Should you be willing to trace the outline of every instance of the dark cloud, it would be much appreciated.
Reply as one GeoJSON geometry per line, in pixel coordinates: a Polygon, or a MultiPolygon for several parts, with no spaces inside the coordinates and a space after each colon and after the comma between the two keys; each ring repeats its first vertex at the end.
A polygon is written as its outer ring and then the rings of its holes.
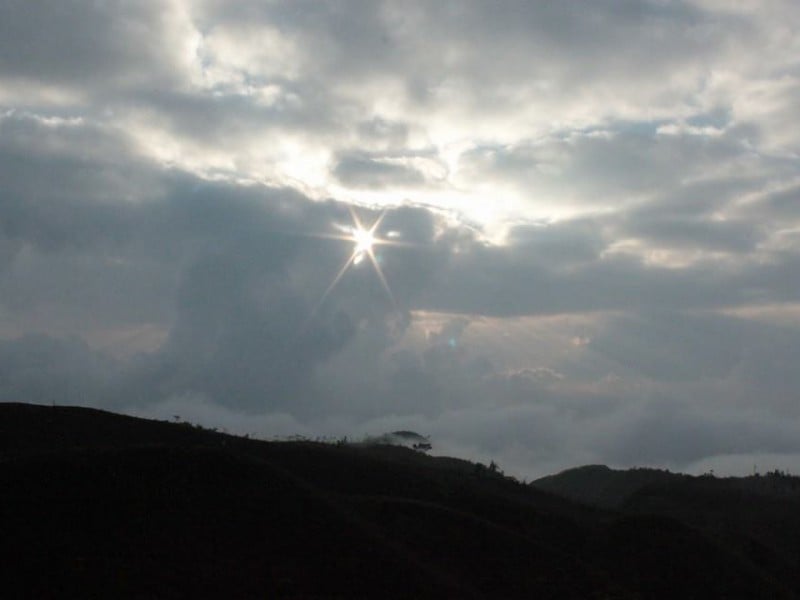
{"type": "Polygon", "coordinates": [[[530,261],[554,268],[562,266],[572,266],[596,261],[609,244],[603,221],[598,220],[578,219],[551,224],[517,226],[509,233],[509,243],[518,253],[526,255],[530,261]]]}
{"type": "Polygon", "coordinates": [[[784,269],[793,270],[788,262],[772,269],[732,270],[709,269],[708,263],[680,269],[645,264],[642,260],[624,255],[612,255],[565,270],[541,263],[523,246],[489,247],[474,243],[450,258],[447,269],[441,273],[441,285],[427,289],[418,306],[429,310],[510,316],[530,314],[617,310],[680,309],[722,307],[744,303],[749,298],[745,282],[761,280],[762,300],[782,301],[786,296],[779,289],[784,269]]]}
{"type": "Polygon", "coordinates": [[[793,185],[788,188],[773,192],[768,193],[750,208],[749,215],[752,218],[762,219],[767,216],[771,216],[784,224],[791,223],[796,223],[800,216],[800,185],[793,185]]]}
{"type": "Polygon", "coordinates": [[[134,3],[121,0],[98,2],[80,0],[66,5],[56,0],[36,0],[28,1],[9,0],[0,7],[0,77],[44,81],[70,87],[88,84],[101,87],[163,84],[173,78],[174,69],[179,66],[180,49],[172,46],[177,40],[172,26],[176,17],[173,6],[148,2],[134,3]],[[143,35],[153,36],[148,42],[143,35]]]}
{"type": "Polygon", "coordinates": [[[57,338],[41,335],[26,335],[13,340],[0,340],[0,401],[48,404],[52,403],[81,405],[100,403],[109,392],[113,391],[112,383],[117,375],[117,365],[109,358],[91,350],[85,342],[77,337],[57,338]]]}
{"type": "Polygon", "coordinates": [[[685,406],[678,407],[672,406],[659,408],[620,428],[619,436],[608,442],[610,454],[617,461],[624,464],[676,464],[684,467],[703,458],[733,454],[764,453],[793,454],[798,452],[797,429],[794,423],[781,421],[766,415],[742,414],[710,414],[685,406]]]}
{"type": "Polygon", "coordinates": [[[340,182],[350,187],[359,188],[383,188],[392,186],[407,187],[416,187],[425,183],[426,179],[421,172],[411,167],[400,164],[395,164],[366,156],[355,154],[339,158],[332,172],[340,182]]]}
{"type": "Polygon", "coordinates": [[[764,237],[759,224],[741,219],[722,220],[678,218],[661,218],[630,223],[626,233],[633,237],[645,239],[656,244],[686,249],[701,248],[731,252],[747,253],[752,252],[764,237]]]}
{"type": "Polygon", "coordinates": [[[754,334],[769,335],[763,327],[755,328],[737,319],[711,316],[691,316],[679,313],[653,313],[640,315],[620,317],[612,321],[607,329],[593,338],[590,347],[592,351],[603,355],[616,363],[615,371],[619,374],[638,373],[655,380],[687,380],[724,378],[731,374],[745,359],[746,350],[754,334]]]}

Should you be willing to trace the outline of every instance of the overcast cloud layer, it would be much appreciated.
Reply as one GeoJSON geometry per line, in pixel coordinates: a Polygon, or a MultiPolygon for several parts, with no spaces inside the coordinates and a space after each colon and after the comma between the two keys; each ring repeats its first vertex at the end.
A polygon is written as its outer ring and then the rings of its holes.
{"type": "Polygon", "coordinates": [[[790,0],[504,2],[245,1],[5,0],[0,2],[0,400],[89,405],[168,419],[171,415],[252,435],[366,435],[404,428],[430,435],[438,452],[497,462],[509,472],[528,477],[587,462],[737,472],[778,467],[800,472],[800,44],[800,7],[790,0]],[[368,259],[350,267],[326,294],[354,245],[336,238],[350,231],[352,206],[367,226],[386,211],[376,235],[396,243],[375,247],[388,292],[368,259]]]}

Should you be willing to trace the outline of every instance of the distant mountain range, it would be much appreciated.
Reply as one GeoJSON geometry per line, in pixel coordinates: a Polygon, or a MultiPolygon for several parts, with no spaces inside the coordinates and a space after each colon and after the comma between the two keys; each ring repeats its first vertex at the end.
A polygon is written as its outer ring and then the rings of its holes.
{"type": "Polygon", "coordinates": [[[780,473],[744,478],[693,477],[650,469],[615,471],[603,466],[580,467],[525,485],[489,467],[453,458],[432,457],[401,446],[257,441],[214,432],[187,424],[144,420],[86,408],[0,404],[0,588],[3,598],[190,598],[800,598],[800,479],[780,473]]]}

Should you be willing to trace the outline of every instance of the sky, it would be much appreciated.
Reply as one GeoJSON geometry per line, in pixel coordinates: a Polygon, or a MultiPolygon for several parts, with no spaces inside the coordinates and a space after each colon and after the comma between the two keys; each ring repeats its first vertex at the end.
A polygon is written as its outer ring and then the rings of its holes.
{"type": "Polygon", "coordinates": [[[800,6],[792,0],[709,0],[443,1],[0,0],[0,400],[92,406],[149,417],[183,420],[264,438],[294,435],[360,438],[405,428],[430,436],[435,452],[498,464],[508,473],[527,479],[586,463],[742,474],[777,468],[800,473],[800,6]]]}

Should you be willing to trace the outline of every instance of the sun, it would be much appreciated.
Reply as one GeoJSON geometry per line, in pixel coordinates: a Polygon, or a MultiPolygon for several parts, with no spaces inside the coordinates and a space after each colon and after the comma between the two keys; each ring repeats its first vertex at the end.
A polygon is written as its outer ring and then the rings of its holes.
{"type": "Polygon", "coordinates": [[[367,257],[371,263],[378,277],[390,300],[394,303],[394,299],[391,290],[375,255],[374,249],[375,245],[389,244],[389,241],[377,237],[376,233],[386,215],[385,211],[381,213],[371,226],[365,227],[354,208],[349,207],[350,214],[354,224],[350,229],[352,241],[354,245],[353,252],[332,283],[329,290],[338,283],[346,270],[352,265],[358,265],[367,257]]]}
{"type": "Polygon", "coordinates": [[[357,266],[367,258],[393,306],[396,304],[393,294],[375,253],[375,247],[379,245],[404,246],[409,245],[396,239],[385,239],[377,236],[377,232],[381,225],[387,211],[382,212],[369,227],[365,227],[358,215],[353,207],[348,207],[352,220],[352,226],[339,228],[344,234],[318,234],[313,237],[327,238],[349,242],[354,246],[352,252],[337,273],[323,294],[309,317],[306,326],[312,321],[332,291],[340,281],[351,266],[357,266]]]}
{"type": "Polygon", "coordinates": [[[376,243],[376,239],[372,230],[355,227],[352,230],[352,236],[355,244],[354,251],[353,263],[358,264],[363,260],[364,256],[372,253],[374,244],[376,243]]]}

